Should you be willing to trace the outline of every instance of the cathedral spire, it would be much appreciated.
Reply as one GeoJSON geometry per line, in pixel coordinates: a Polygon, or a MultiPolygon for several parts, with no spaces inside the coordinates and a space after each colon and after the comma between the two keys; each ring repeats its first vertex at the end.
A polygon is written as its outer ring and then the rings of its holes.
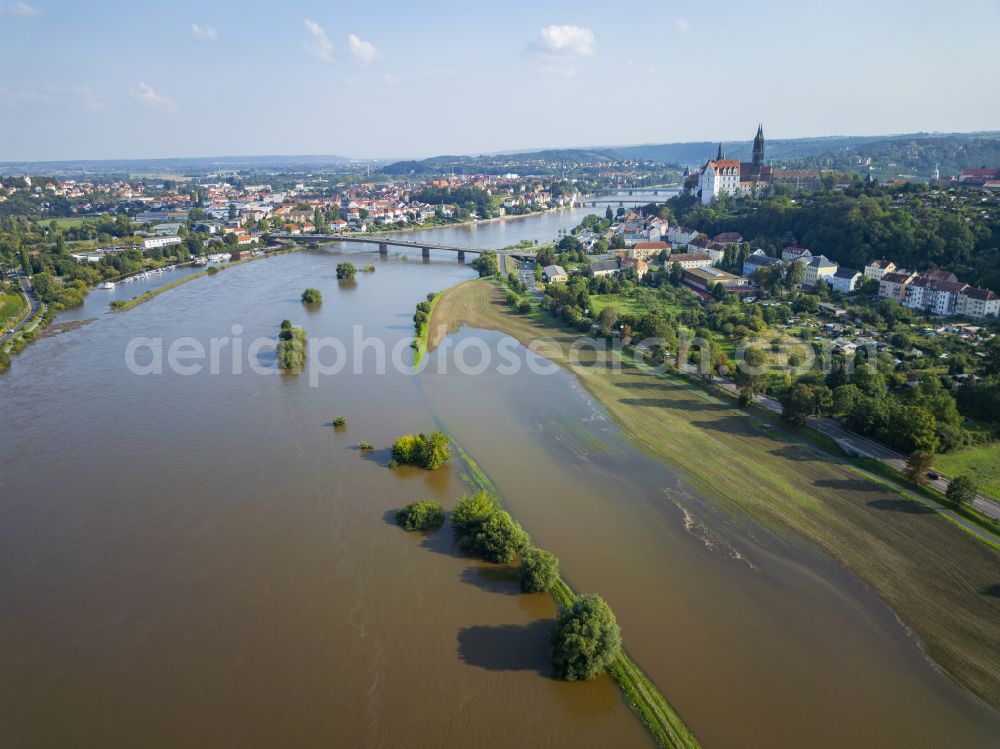
{"type": "Polygon", "coordinates": [[[764,163],[765,145],[762,124],[759,124],[758,130],[753,143],[753,150],[751,171],[751,175],[755,178],[759,177],[762,171],[764,163]]]}
{"type": "Polygon", "coordinates": [[[721,161],[724,157],[724,156],[722,148],[722,143],[720,142],[718,147],[717,158],[716,156],[716,161],[721,161]]]}

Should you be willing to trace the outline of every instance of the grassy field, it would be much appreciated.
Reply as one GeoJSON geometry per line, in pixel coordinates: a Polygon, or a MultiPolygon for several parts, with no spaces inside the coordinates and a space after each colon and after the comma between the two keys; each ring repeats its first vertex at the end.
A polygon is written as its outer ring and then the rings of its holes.
{"type": "Polygon", "coordinates": [[[9,324],[14,324],[23,313],[24,301],[21,295],[14,293],[8,294],[0,294],[0,327],[5,327],[9,324]]]}
{"type": "Polygon", "coordinates": [[[935,467],[947,475],[952,477],[967,473],[977,482],[980,492],[1000,499],[1000,442],[982,446],[969,448],[938,456],[934,460],[935,467]]]}
{"type": "Polygon", "coordinates": [[[622,295],[607,294],[603,295],[590,295],[590,302],[596,316],[606,307],[611,306],[616,307],[620,313],[624,313],[634,315],[641,315],[645,314],[646,310],[638,301],[630,297],[622,295]]]}
{"type": "MultiPolygon", "coordinates": [[[[913,500],[909,500],[832,459],[821,459],[798,443],[782,437],[780,429],[762,429],[760,421],[723,402],[708,398],[685,384],[656,377],[626,365],[620,371],[581,374],[580,382],[600,401],[633,442],[652,455],[676,467],[696,490],[737,512],[745,512],[778,531],[792,530],[816,543],[868,583],[914,631],[930,656],[953,678],[995,706],[1000,701],[1000,553],[913,500]]],[[[431,318],[431,348],[463,323],[508,333],[525,342],[545,336],[558,342],[564,353],[577,335],[508,310],[496,285],[482,280],[468,282],[443,293],[431,318]]],[[[561,353],[552,354],[552,359],[566,366],[561,353]]]]}
{"type": "Polygon", "coordinates": [[[75,227],[81,225],[84,221],[84,217],[61,217],[57,218],[51,219],[49,221],[54,222],[59,228],[66,228],[75,227]]]}

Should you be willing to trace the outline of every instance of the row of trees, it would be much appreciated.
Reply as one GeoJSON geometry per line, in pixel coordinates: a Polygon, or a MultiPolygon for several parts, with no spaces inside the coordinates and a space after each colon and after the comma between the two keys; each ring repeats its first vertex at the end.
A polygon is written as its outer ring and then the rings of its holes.
{"type": "MultiPolygon", "coordinates": [[[[551,553],[533,546],[527,533],[500,505],[500,499],[484,491],[461,498],[452,514],[452,522],[462,550],[496,563],[509,564],[520,556],[519,573],[522,589],[526,592],[552,591],[560,582],[558,559],[551,553]]],[[[568,606],[561,607],[558,619],[551,635],[553,669],[557,677],[568,681],[589,680],[605,672],[621,651],[621,632],[613,613],[599,595],[585,595],[577,598],[568,606]]]]}

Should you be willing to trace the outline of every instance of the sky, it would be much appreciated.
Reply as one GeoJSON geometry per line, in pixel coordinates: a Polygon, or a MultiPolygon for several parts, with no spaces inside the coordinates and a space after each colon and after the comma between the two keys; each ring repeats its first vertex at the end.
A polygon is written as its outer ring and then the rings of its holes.
{"type": "Polygon", "coordinates": [[[296,0],[264,4],[230,1],[0,0],[0,161],[151,158],[270,154],[335,154],[358,158],[411,158],[535,148],[750,139],[761,121],[769,138],[1000,129],[1000,73],[994,36],[1000,25],[1000,0],[788,2],[558,1],[345,3],[296,0]]]}

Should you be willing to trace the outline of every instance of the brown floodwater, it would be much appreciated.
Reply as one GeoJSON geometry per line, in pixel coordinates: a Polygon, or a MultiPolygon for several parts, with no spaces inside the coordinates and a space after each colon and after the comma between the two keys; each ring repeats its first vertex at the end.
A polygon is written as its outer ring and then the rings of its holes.
{"type": "MultiPolygon", "coordinates": [[[[106,314],[107,299],[95,292],[70,318],[91,322],[30,344],[0,380],[0,742],[11,747],[58,746],[645,746],[649,738],[608,679],[568,685],[550,678],[547,642],[554,610],[546,595],[521,596],[510,571],[457,555],[448,532],[405,534],[391,523],[392,510],[414,499],[436,497],[449,507],[466,488],[461,460],[433,473],[385,468],[394,437],[443,425],[497,484],[509,508],[538,542],[561,557],[565,578],[578,590],[604,594],[618,615],[627,646],[707,746],[985,746],[1000,733],[998,717],[935,671],[888,609],[861,584],[813,550],[721,513],[686,489],[670,470],[638,453],[569,375],[437,373],[448,352],[434,353],[420,376],[392,368],[377,375],[372,351],[361,374],[348,367],[311,387],[310,377],[273,374],[233,373],[227,349],[219,373],[136,375],[125,366],[126,345],[137,337],[210,341],[241,327],[243,339],[273,338],[286,317],[314,336],[352,340],[352,325],[391,345],[409,337],[415,302],[470,275],[445,254],[430,263],[357,254],[348,259],[378,267],[343,286],[333,276],[340,254],[316,250],[251,263],[185,284],[124,314],[106,314]],[[307,285],[323,291],[323,305],[307,310],[297,299],[307,285]],[[349,418],[345,431],[330,428],[335,415],[349,418]],[[377,445],[371,454],[357,450],[360,439],[377,445]]],[[[253,363],[272,362],[270,340],[253,363]]],[[[507,245],[479,227],[479,241],[507,245]]],[[[494,347],[501,337],[489,332],[480,337],[494,347]]]]}

